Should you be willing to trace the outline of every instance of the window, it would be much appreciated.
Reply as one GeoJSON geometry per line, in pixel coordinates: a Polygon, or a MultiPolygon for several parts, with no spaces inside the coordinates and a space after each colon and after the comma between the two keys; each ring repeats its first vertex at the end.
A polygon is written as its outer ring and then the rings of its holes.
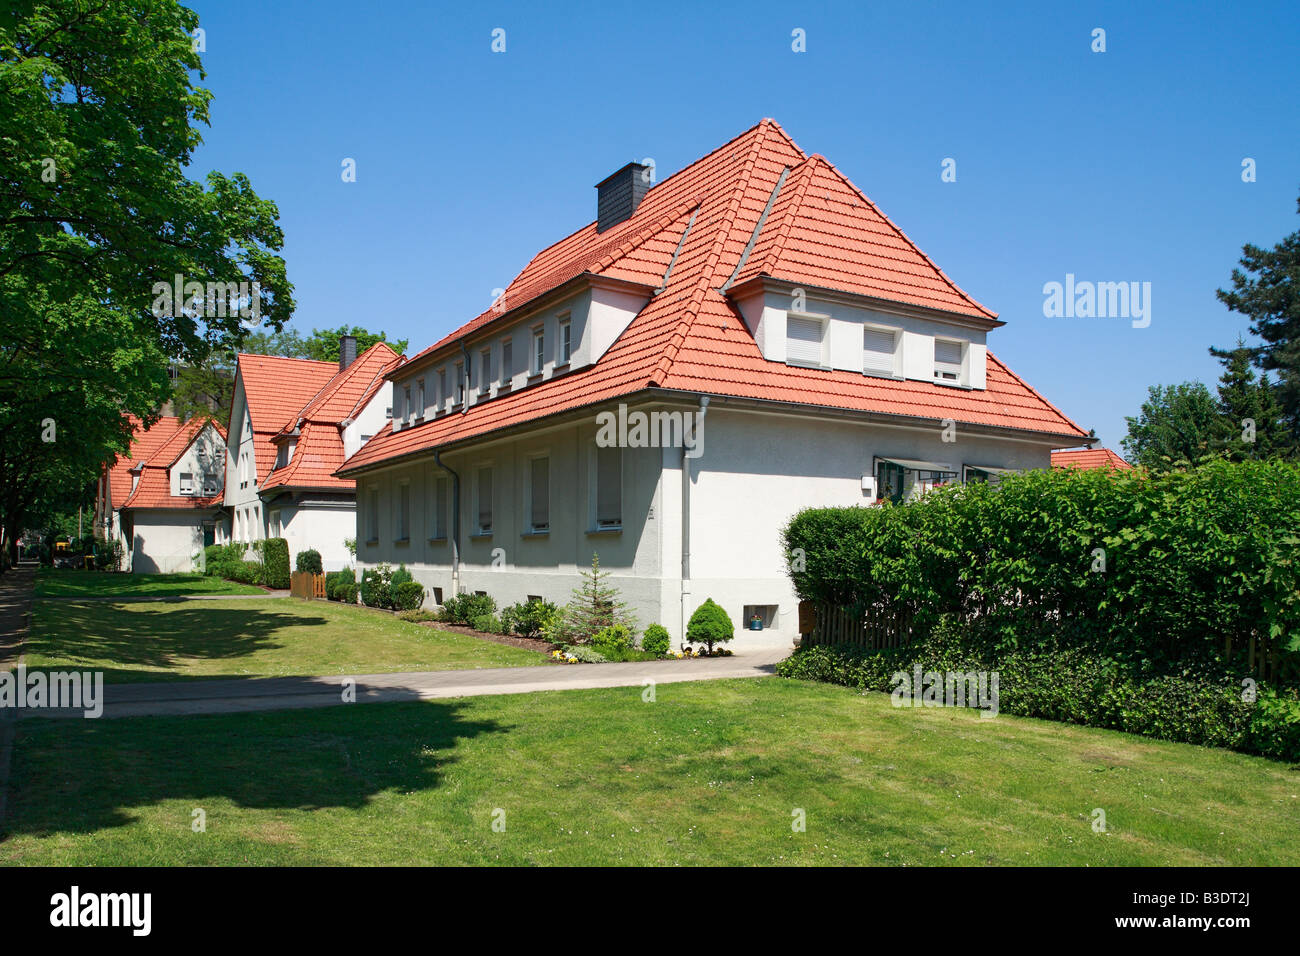
{"type": "Polygon", "coordinates": [[[193,473],[180,473],[179,478],[179,484],[180,494],[185,495],[192,495],[194,491],[193,473]]]}
{"type": "Polygon", "coordinates": [[[437,477],[433,483],[433,492],[430,504],[430,540],[446,539],[447,535],[446,524],[448,479],[444,477],[437,477]]]}
{"type": "Polygon", "coordinates": [[[366,521],[367,541],[372,542],[379,542],[379,495],[378,488],[372,486],[368,491],[366,521]]]}
{"type": "Polygon", "coordinates": [[[443,409],[448,398],[446,368],[438,370],[437,397],[437,406],[440,411],[443,409]]]}
{"type": "Polygon", "coordinates": [[[509,387],[513,376],[512,340],[508,338],[502,342],[502,359],[500,385],[503,387],[509,387]]]}
{"type": "Polygon", "coordinates": [[[531,459],[529,477],[530,527],[532,531],[549,531],[549,460],[546,456],[531,459]]]}
{"type": "Polygon", "coordinates": [[[205,474],[203,481],[203,491],[204,495],[213,495],[218,493],[220,489],[220,478],[216,473],[205,474]]]}
{"type": "Polygon", "coordinates": [[[412,416],[412,392],[411,387],[408,383],[403,390],[403,399],[402,418],[403,424],[409,424],[412,416]]]}
{"type": "Polygon", "coordinates": [[[544,329],[538,328],[533,331],[533,352],[531,374],[536,375],[541,374],[543,370],[545,362],[545,342],[544,329]]]}
{"type": "Polygon", "coordinates": [[[463,403],[465,399],[465,368],[463,362],[457,362],[455,366],[455,395],[454,404],[459,405],[463,403]]]}
{"type": "Polygon", "coordinates": [[[279,537],[281,533],[281,512],[278,510],[274,510],[269,513],[268,524],[268,537],[279,537]]]}
{"type": "Polygon", "coordinates": [[[416,395],[414,416],[417,421],[422,420],[425,416],[425,380],[422,378],[417,380],[415,394],[416,395]]]}
{"type": "Polygon", "coordinates": [[[895,369],[894,356],[895,334],[892,330],[864,328],[863,361],[863,369],[865,373],[893,375],[895,369]]]}
{"type": "Polygon", "coordinates": [[[480,467],[478,472],[477,493],[477,530],[479,534],[490,534],[492,530],[493,515],[492,510],[492,493],[493,489],[492,470],[490,466],[480,467]]]}
{"type": "Polygon", "coordinates": [[[397,541],[409,541],[410,523],[410,486],[409,481],[402,481],[398,487],[398,520],[397,541]]]}
{"type": "Polygon", "coordinates": [[[790,315],[787,318],[787,362],[791,364],[820,367],[824,364],[823,357],[824,324],[821,319],[790,315]]]}
{"type": "Polygon", "coordinates": [[[962,368],[962,343],[958,341],[937,339],[934,344],[935,354],[935,363],[934,376],[936,380],[954,382],[960,381],[962,368]]]}
{"type": "Polygon", "coordinates": [[[491,347],[481,350],[480,357],[480,380],[478,390],[480,395],[486,394],[489,390],[493,377],[492,360],[492,352],[491,347]]]}
{"type": "Polygon", "coordinates": [[[880,461],[877,466],[877,490],[878,500],[890,499],[895,504],[902,502],[905,486],[905,470],[902,466],[886,461],[880,461]]]}
{"type": "Polygon", "coordinates": [[[568,364],[571,356],[571,320],[567,317],[563,317],[559,323],[559,364],[568,364]]]}
{"type": "Polygon", "coordinates": [[[596,527],[600,529],[621,527],[621,483],[622,449],[615,447],[598,447],[596,454],[596,527]]]}

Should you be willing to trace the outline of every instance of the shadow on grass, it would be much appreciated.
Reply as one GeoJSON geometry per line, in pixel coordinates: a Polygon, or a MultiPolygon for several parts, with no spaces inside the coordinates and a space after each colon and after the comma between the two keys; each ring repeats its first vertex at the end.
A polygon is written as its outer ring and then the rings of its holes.
{"type": "Polygon", "coordinates": [[[189,834],[192,808],[205,808],[210,826],[220,821],[220,801],[258,810],[292,809],[361,808],[379,794],[437,789],[456,757],[452,753],[459,741],[510,730],[494,721],[468,720],[460,716],[464,701],[424,701],[282,712],[198,717],[151,717],[101,721],[28,720],[18,726],[6,818],[0,825],[0,841],[20,833],[39,837],[89,833],[134,823],[137,811],[167,801],[181,801],[175,819],[176,834],[189,834]]]}
{"type": "MultiPolygon", "coordinates": [[[[273,636],[283,628],[326,625],[329,619],[294,608],[290,613],[262,608],[215,608],[209,602],[163,601],[145,605],[39,604],[34,611],[34,625],[25,649],[33,668],[53,668],[62,663],[80,668],[105,663],[165,668],[182,659],[232,660],[282,646],[273,636]],[[176,610],[157,611],[159,604],[175,606],[176,610]]],[[[111,680],[112,669],[95,666],[111,680]]]]}

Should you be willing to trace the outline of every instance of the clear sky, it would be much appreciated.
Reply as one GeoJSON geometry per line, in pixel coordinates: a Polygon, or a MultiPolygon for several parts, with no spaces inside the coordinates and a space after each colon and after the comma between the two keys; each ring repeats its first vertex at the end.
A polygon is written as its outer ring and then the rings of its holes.
{"type": "Polygon", "coordinates": [[[192,0],[206,32],[205,86],[213,91],[212,123],[192,170],[246,171],[259,194],[279,203],[299,330],[353,323],[409,338],[412,354],[482,311],[535,252],[595,218],[595,183],[630,160],[653,157],[661,180],[769,115],[806,151],[826,154],[958,284],[1007,322],[989,335],[990,349],[1073,418],[1115,448],[1150,384],[1219,377],[1207,347],[1232,345],[1247,323],[1216,301],[1246,241],[1269,246],[1300,226],[1300,3],[887,3],[589,4],[450,4],[319,0],[192,0]],[[1151,325],[1138,329],[1125,318],[1046,318],[1043,286],[1069,274],[1080,281],[1151,283],[1151,325]],[[356,160],[356,182],[341,180],[343,159],[356,160]],[[1245,158],[1255,160],[1256,182],[1241,181],[1245,158]],[[942,181],[943,160],[955,160],[956,182],[942,181]],[[1092,52],[1095,28],[1105,29],[1105,53],[1092,52]],[[505,30],[505,53],[491,51],[496,28],[505,30]],[[804,30],[807,52],[793,52],[795,29],[804,30]]]}

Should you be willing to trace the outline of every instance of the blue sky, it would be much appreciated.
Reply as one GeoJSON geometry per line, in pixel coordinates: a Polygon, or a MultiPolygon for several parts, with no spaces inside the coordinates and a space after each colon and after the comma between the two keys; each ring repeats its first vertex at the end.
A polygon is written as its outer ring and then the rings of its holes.
{"type": "Polygon", "coordinates": [[[1300,4],[1267,4],[831,4],[811,9],[796,3],[579,5],[196,1],[206,41],[204,85],[215,94],[211,123],[192,173],[246,171],[259,194],[279,203],[299,330],[354,323],[409,338],[413,353],[483,310],[535,252],[595,218],[595,183],[631,159],[653,158],[662,179],[769,115],[807,152],[827,155],[957,283],[1008,323],[990,335],[990,349],[1070,416],[1115,448],[1151,384],[1219,377],[1207,346],[1232,344],[1247,324],[1216,301],[1246,241],[1269,246],[1299,227],[1300,117],[1297,62],[1300,4]],[[1069,273],[1081,280],[1151,282],[1151,324],[1138,330],[1123,318],[1044,318],[1043,285],[1069,273]],[[357,181],[341,181],[342,159],[356,159],[357,181]],[[1255,159],[1258,180],[1242,182],[1242,160],[1255,159]],[[506,52],[491,52],[493,29],[505,29],[506,52]],[[1092,53],[1093,29],[1106,30],[1106,52],[1092,53]],[[940,180],[945,158],[956,160],[956,182],[940,180]],[[791,51],[794,29],[806,31],[806,53],[791,51]]]}

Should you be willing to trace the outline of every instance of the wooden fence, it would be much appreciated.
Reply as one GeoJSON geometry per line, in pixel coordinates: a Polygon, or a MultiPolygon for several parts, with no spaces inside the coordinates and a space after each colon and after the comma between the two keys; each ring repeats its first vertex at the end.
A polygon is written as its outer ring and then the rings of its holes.
{"type": "Polygon", "coordinates": [[[800,602],[800,630],[804,643],[829,645],[848,644],[874,649],[881,649],[901,647],[910,643],[914,633],[911,612],[905,608],[871,607],[864,611],[810,602],[800,602]]]}
{"type": "Polygon", "coordinates": [[[309,599],[326,597],[326,579],[324,574],[315,574],[311,572],[293,572],[291,576],[290,592],[292,596],[309,599]]]}

